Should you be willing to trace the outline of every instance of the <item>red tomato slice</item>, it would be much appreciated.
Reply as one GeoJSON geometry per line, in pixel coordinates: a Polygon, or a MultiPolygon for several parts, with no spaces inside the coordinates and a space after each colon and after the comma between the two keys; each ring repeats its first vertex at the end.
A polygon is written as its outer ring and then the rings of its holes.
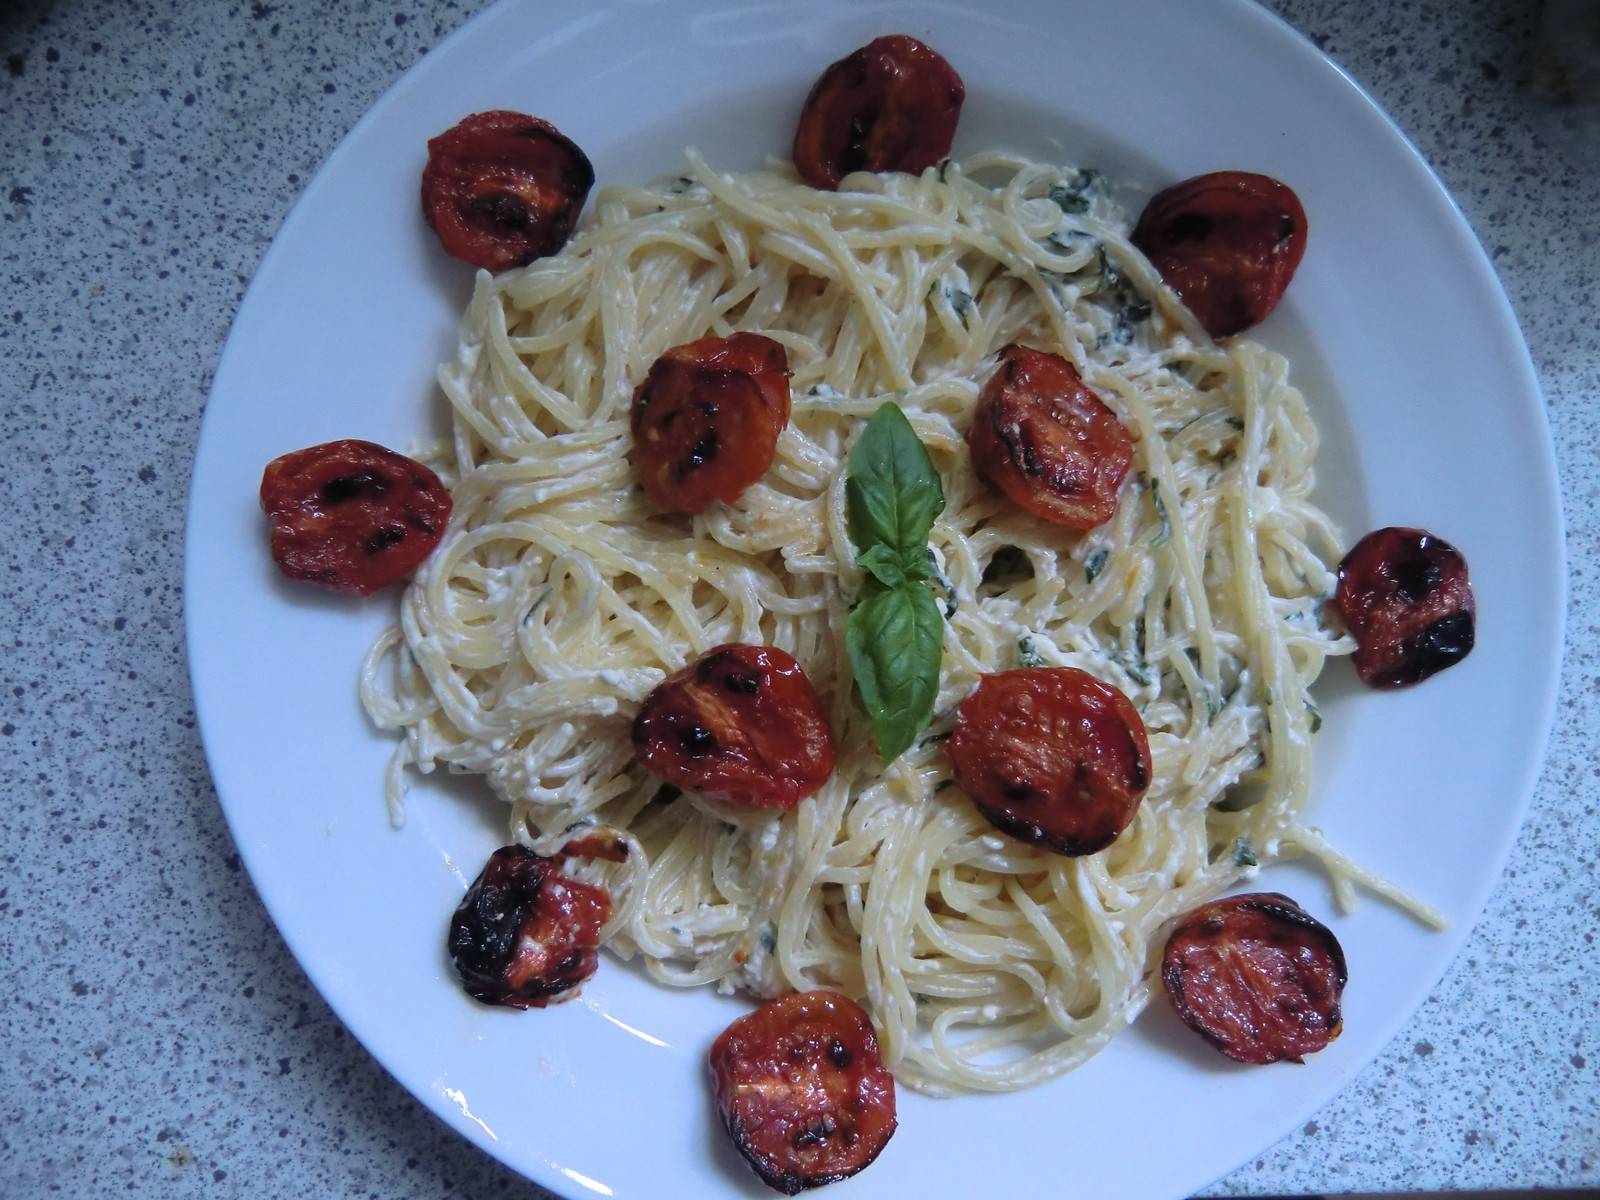
{"type": "Polygon", "coordinates": [[[1111,844],[1132,819],[1151,780],[1151,761],[1145,729],[1134,707],[1119,690],[1076,668],[1030,668],[985,675],[960,707],[947,750],[957,782],[990,822],[1013,837],[1070,857],[1093,853],[1111,844]]]}
{"type": "Polygon", "coordinates": [[[789,810],[826,783],[835,765],[835,746],[822,705],[800,665],[789,654],[772,647],[733,644],[721,646],[664,681],[646,697],[634,723],[632,737],[637,756],[646,767],[667,782],[716,800],[743,807],[789,810]]]}
{"type": "Polygon", "coordinates": [[[1367,534],[1345,557],[1339,567],[1335,603],[1359,645],[1353,660],[1361,680],[1374,688],[1389,689],[1415,684],[1463,660],[1475,644],[1475,604],[1464,557],[1451,544],[1423,530],[1390,526],[1367,534]]]}
{"type": "Polygon", "coordinates": [[[1073,366],[1060,356],[1013,344],[1000,351],[999,365],[981,393],[967,439],[976,472],[1021,507],[1045,520],[1073,529],[1087,530],[1107,521],[1115,513],[1117,494],[1133,459],[1133,438],[1116,416],[1082,380],[1073,366]]]}
{"type": "Polygon", "coordinates": [[[1131,238],[1213,337],[1229,336],[1262,322],[1279,303],[1305,252],[1308,220],[1294,191],[1277,180],[1257,174],[1227,170],[1188,179],[1159,193],[1148,203],[1131,238]]]}
{"type": "Polygon", "coordinates": [[[1186,915],[1170,934],[1163,957],[1163,983],[1179,1017],[1229,1057],[1244,1063],[1262,1064],[1284,1060],[1297,1062],[1336,1039],[1341,1028],[1340,1001],[1348,977],[1343,952],[1335,936],[1288,897],[1271,892],[1230,897],[1201,907],[1186,915]]]}
{"type": "Polygon", "coordinates": [[[429,158],[422,177],[422,205],[425,216],[449,255],[492,272],[500,272],[558,252],[567,241],[595,180],[592,165],[579,147],[547,121],[512,111],[497,110],[473,114],[429,141],[429,158]]]}
{"type": "Polygon", "coordinates": [[[720,1117],[734,1143],[765,1183],[788,1195],[846,1178],[872,1164],[896,1129],[896,1100],[893,1076],[883,1065],[875,1033],[865,1012],[852,999],[832,991],[818,990],[787,995],[734,1022],[718,1038],[709,1053],[714,1096],[720,1117]]]}
{"type": "Polygon", "coordinates": [[[809,91],[795,136],[793,157],[801,177],[818,189],[832,190],[853,171],[918,173],[948,157],[965,94],[961,78],[943,57],[913,37],[896,35],[881,37],[829,66],[809,91]]]}
{"type": "Polygon", "coordinates": [[[709,337],[670,349],[657,359],[635,392],[630,419],[634,443],[629,455],[647,495],[658,509],[668,512],[700,512],[719,499],[730,504],[771,468],[778,437],[790,417],[789,372],[785,347],[773,340],[753,333],[737,333],[727,338],[709,337]]]}
{"type": "Polygon", "coordinates": [[[442,536],[452,510],[452,496],[428,467],[376,444],[357,440],[340,440],[307,448],[275,458],[263,471],[259,500],[271,523],[271,554],[286,576],[346,594],[367,595],[408,575],[429,555],[442,536]]]}
{"type": "Polygon", "coordinates": [[[628,857],[628,843],[613,831],[598,831],[573,837],[565,842],[561,850],[562,856],[597,859],[618,863],[626,862],[628,857]]]}
{"type": "Polygon", "coordinates": [[[542,857],[517,844],[496,850],[466,894],[451,920],[446,946],[467,993],[483,1003],[519,1008],[544,1007],[553,999],[565,998],[597,969],[599,937],[611,909],[608,892],[559,874],[560,860],[542,857]]]}

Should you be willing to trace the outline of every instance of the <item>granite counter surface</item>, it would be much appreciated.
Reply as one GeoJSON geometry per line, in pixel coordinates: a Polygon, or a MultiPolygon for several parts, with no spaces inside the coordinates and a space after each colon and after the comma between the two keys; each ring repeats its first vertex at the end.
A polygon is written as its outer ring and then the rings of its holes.
{"type": "MultiPolygon", "coordinates": [[[[0,742],[9,766],[0,826],[0,1194],[109,1196],[532,1197],[541,1193],[438,1124],[350,1038],[306,981],[266,917],[228,837],[196,734],[183,653],[180,582],[187,478],[213,367],[249,277],[296,196],[345,131],[404,69],[481,5],[474,0],[325,4],[310,0],[9,0],[0,6],[0,503],[0,605],[9,646],[0,667],[0,742]]],[[[1216,1195],[1600,1184],[1600,874],[1600,606],[1591,590],[1600,563],[1600,130],[1593,111],[1549,105],[1532,82],[1538,5],[1518,0],[1273,0],[1272,6],[1373,91],[1447,182],[1492,257],[1521,320],[1545,391],[1565,492],[1571,591],[1564,683],[1549,760],[1508,868],[1462,955],[1400,1037],[1313,1121],[1210,1189],[1216,1195]]]]}

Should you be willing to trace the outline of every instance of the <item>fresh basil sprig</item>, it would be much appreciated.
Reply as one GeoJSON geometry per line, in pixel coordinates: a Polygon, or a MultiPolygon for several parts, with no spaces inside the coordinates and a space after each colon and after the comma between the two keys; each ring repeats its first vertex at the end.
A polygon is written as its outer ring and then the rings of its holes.
{"type": "Polygon", "coordinates": [[[945,503],[942,485],[927,452],[897,404],[885,403],[873,414],[850,456],[846,492],[850,536],[858,551],[857,564],[870,575],[848,621],[846,645],[862,702],[872,721],[880,754],[885,764],[897,758],[929,723],[938,686],[944,624],[938,603],[925,582],[932,576],[927,535],[945,503]]]}
{"type": "Polygon", "coordinates": [[[926,578],[926,545],[933,522],[944,506],[943,487],[927,453],[899,406],[891,402],[881,405],[867,424],[850,455],[846,490],[850,535],[864,561],[879,545],[922,573],[918,578],[926,578]]]}

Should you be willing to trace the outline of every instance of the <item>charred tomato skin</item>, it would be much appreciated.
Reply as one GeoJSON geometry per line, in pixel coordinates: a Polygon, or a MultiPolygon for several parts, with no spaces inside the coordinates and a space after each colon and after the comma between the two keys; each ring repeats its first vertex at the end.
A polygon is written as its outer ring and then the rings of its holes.
{"type": "Polygon", "coordinates": [[[1069,857],[1094,853],[1111,844],[1133,819],[1153,772],[1145,727],[1129,699],[1117,689],[1076,668],[1024,668],[985,676],[962,704],[946,749],[960,787],[993,825],[1017,839],[1069,857]]]}
{"type": "Polygon", "coordinates": [[[1058,355],[1015,344],[1001,349],[998,366],[981,391],[967,439],[976,473],[1022,508],[1047,521],[1075,530],[1087,530],[1106,522],[1115,512],[1119,490],[1133,460],[1133,438],[1118,418],[1083,381],[1073,366],[1058,355]]]}
{"type": "Polygon", "coordinates": [[[948,157],[965,95],[963,80],[940,54],[906,34],[881,37],[830,65],[813,85],[802,110],[793,145],[793,159],[802,178],[816,188],[833,191],[844,176],[856,171],[918,173],[948,157]]]}
{"type": "Polygon", "coordinates": [[[732,1141],[765,1183],[788,1196],[854,1175],[872,1163],[893,1135],[897,1124],[894,1080],[882,1061],[876,1036],[866,1013],[852,999],[830,990],[789,994],[732,1023],[714,1042],[708,1057],[717,1112],[732,1141]]]}
{"type": "Polygon", "coordinates": [[[546,858],[516,844],[495,850],[451,918],[446,947],[467,994],[483,1003],[523,1009],[542,1006],[571,992],[594,973],[598,964],[599,935],[611,911],[608,892],[560,874],[561,859],[546,858]]]}
{"type": "Polygon", "coordinates": [[[260,503],[269,520],[271,554],[285,576],[343,594],[366,596],[405,577],[425,560],[441,539],[452,510],[452,496],[428,467],[371,442],[347,439],[315,445],[283,455],[266,465],[260,487],[260,503]]]}
{"type": "Polygon", "coordinates": [[[472,114],[428,142],[428,160],[422,176],[421,199],[424,215],[449,255],[496,274],[555,253],[566,244],[594,182],[594,169],[581,149],[548,121],[505,109],[472,114]]]}
{"type": "Polygon", "coordinates": [[[630,420],[633,442],[629,457],[652,505],[663,512],[699,513],[719,499],[730,504],[766,474],[774,459],[778,437],[789,420],[791,402],[787,353],[782,344],[758,334],[740,332],[727,337],[709,337],[669,349],[657,359],[634,392],[630,420]]]}
{"type": "Polygon", "coordinates": [[[659,684],[644,700],[633,724],[632,739],[638,759],[665,782],[739,808],[789,810],[822,786],[832,774],[836,756],[835,744],[820,699],[797,661],[776,647],[728,644],[716,648],[659,684]]]}
{"type": "Polygon", "coordinates": [[[1410,686],[1462,661],[1475,645],[1475,602],[1464,557],[1449,542],[1422,529],[1388,526],[1366,534],[1339,564],[1334,603],[1357,642],[1354,663],[1361,681],[1379,690],[1410,686]]]}
{"type": "Polygon", "coordinates": [[[1343,952],[1334,934],[1287,896],[1275,893],[1256,893],[1225,898],[1197,908],[1182,918],[1170,934],[1163,953],[1162,982],[1179,1017],[1226,1056],[1243,1063],[1300,1062],[1304,1056],[1322,1049],[1339,1035],[1342,1026],[1341,1001],[1348,974],[1343,952]]]}
{"type": "Polygon", "coordinates": [[[1145,208],[1131,238],[1213,338],[1227,337],[1262,322],[1279,303],[1305,253],[1308,226],[1304,210],[1294,190],[1274,178],[1250,172],[1220,171],[1187,179],[1155,195],[1145,208]]]}

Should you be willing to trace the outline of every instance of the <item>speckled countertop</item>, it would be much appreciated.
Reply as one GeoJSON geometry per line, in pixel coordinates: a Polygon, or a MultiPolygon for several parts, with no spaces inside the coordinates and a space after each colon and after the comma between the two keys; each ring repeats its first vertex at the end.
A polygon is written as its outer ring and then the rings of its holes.
{"type": "MultiPolygon", "coordinates": [[[[398,74],[481,5],[475,0],[326,4],[313,0],[0,0],[0,402],[4,658],[0,660],[0,744],[7,765],[0,840],[0,1194],[382,1197],[533,1197],[540,1193],[441,1126],[347,1036],[287,953],[243,874],[211,787],[190,704],[180,620],[183,516],[196,432],[219,351],[251,273],[302,186],[346,130],[398,74]]],[[[1273,0],[1275,7],[1377,95],[1445,179],[1493,258],[1523,323],[1548,401],[1565,491],[1572,595],[1562,701],[1538,796],[1505,874],[1461,957],[1401,1036],[1312,1122],[1211,1189],[1218,1194],[1600,1185],[1600,871],[1600,605],[1592,591],[1600,554],[1600,128],[1594,111],[1547,105],[1532,84],[1538,4],[1525,0],[1273,0]]]]}

